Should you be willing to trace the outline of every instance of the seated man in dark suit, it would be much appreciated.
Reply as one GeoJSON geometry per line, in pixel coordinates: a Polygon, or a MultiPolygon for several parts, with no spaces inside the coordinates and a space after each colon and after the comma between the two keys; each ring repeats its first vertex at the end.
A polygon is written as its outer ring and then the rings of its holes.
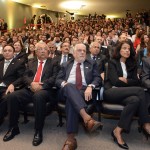
{"type": "Polygon", "coordinates": [[[107,46],[102,45],[103,43],[103,38],[100,36],[96,36],[95,41],[96,43],[97,41],[100,45],[100,50],[101,54],[105,55],[107,60],[108,62],[110,58],[109,50],[107,46]]]}
{"type": "Polygon", "coordinates": [[[47,44],[49,48],[49,57],[52,58],[57,57],[55,56],[61,55],[61,52],[56,49],[56,44],[55,46],[54,42],[51,41],[47,43],[47,44]]]}
{"type": "Polygon", "coordinates": [[[60,72],[59,72],[56,80],[56,84],[60,89],[60,95],[59,95],[62,100],[66,101],[66,105],[67,125],[67,130],[68,138],[65,143],[63,149],[64,150],[73,150],[77,148],[77,143],[75,138],[74,137],[78,130],[78,123],[79,115],[82,117],[86,128],[89,132],[96,130],[100,125],[101,127],[101,123],[96,121],[92,119],[90,115],[88,115],[85,109],[87,105],[86,103],[88,103],[92,98],[92,89],[98,86],[100,86],[101,82],[101,79],[97,71],[97,65],[95,61],[87,60],[86,59],[86,46],[83,44],[76,44],[75,48],[73,52],[74,59],[62,64],[60,72]]]}
{"type": "Polygon", "coordinates": [[[6,94],[10,93],[14,92],[15,88],[21,84],[21,79],[23,74],[25,70],[25,66],[23,62],[18,60],[15,60],[14,57],[14,47],[10,46],[11,45],[6,45],[3,50],[3,54],[4,60],[3,59],[0,63],[0,125],[1,125],[4,119],[5,115],[7,112],[7,103],[4,99],[5,95],[8,95],[6,94]]]}
{"type": "Polygon", "coordinates": [[[100,51],[100,44],[97,42],[92,42],[90,45],[90,54],[87,54],[87,59],[94,60],[97,62],[98,70],[98,74],[99,72],[101,76],[104,81],[104,73],[106,60],[106,56],[101,54],[100,51]]]}
{"type": "Polygon", "coordinates": [[[14,138],[14,136],[20,133],[18,125],[19,108],[21,105],[25,105],[31,102],[35,103],[34,104],[35,116],[35,133],[32,144],[35,146],[39,145],[42,141],[43,139],[42,132],[44,124],[45,117],[46,111],[46,105],[47,101],[50,101],[51,95],[51,89],[54,85],[58,70],[58,66],[56,63],[52,62],[52,59],[48,58],[49,50],[48,51],[48,47],[45,42],[40,42],[36,44],[35,52],[36,52],[37,59],[34,59],[28,62],[27,68],[24,75],[24,82],[26,86],[26,87],[7,96],[6,98],[8,102],[9,122],[9,129],[5,136],[4,135],[3,141],[8,141],[14,138]]]}
{"type": "Polygon", "coordinates": [[[70,48],[70,44],[67,42],[63,42],[63,44],[62,42],[60,46],[61,54],[62,55],[58,55],[53,59],[57,61],[58,61],[59,64],[61,64],[70,60],[74,58],[73,57],[72,54],[69,54],[70,48]]]}

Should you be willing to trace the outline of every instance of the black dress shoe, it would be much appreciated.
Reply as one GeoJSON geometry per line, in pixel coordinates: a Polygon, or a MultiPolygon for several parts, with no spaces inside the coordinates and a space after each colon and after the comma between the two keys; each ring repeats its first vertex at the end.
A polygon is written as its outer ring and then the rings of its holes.
{"type": "Polygon", "coordinates": [[[115,137],[113,130],[111,134],[113,138],[115,143],[121,148],[125,149],[129,149],[128,145],[126,143],[122,144],[119,144],[117,139],[116,136],[115,137]]]}
{"type": "Polygon", "coordinates": [[[33,142],[31,143],[35,146],[37,146],[41,144],[43,140],[42,132],[36,132],[34,135],[33,142]]]}
{"type": "Polygon", "coordinates": [[[12,139],[17,135],[20,133],[19,127],[17,127],[9,129],[7,133],[5,135],[3,139],[4,142],[8,141],[12,139]]]}

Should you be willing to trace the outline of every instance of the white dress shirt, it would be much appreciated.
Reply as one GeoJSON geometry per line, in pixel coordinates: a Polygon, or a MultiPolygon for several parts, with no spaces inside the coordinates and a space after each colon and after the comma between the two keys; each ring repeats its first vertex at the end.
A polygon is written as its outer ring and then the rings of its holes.
{"type": "MultiPolygon", "coordinates": [[[[79,62],[74,61],[74,63],[72,69],[71,68],[70,74],[67,81],[69,83],[76,84],[76,71],[77,63],[79,62]]],[[[84,65],[82,62],[80,66],[81,70],[82,80],[82,85],[87,86],[86,79],[85,81],[84,69],[84,65]]]]}
{"type": "MultiPolygon", "coordinates": [[[[4,60],[4,65],[3,72],[3,76],[4,76],[7,69],[13,59],[13,58],[9,60],[4,60]],[[7,62],[8,61],[10,62],[7,62]]],[[[5,87],[7,86],[2,82],[1,84],[0,82],[0,86],[5,87]]]]}
{"type": "Polygon", "coordinates": [[[123,77],[126,78],[127,78],[127,72],[125,63],[121,62],[121,66],[123,71],[123,77]]]}

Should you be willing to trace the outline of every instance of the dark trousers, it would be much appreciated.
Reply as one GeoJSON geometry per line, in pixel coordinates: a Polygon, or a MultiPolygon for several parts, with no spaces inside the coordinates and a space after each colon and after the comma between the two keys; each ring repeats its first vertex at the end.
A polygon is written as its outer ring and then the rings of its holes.
{"type": "Polygon", "coordinates": [[[4,118],[7,113],[7,103],[5,99],[3,98],[5,95],[6,89],[8,88],[4,87],[0,87],[0,120],[2,120],[4,118]]]}
{"type": "Polygon", "coordinates": [[[84,87],[80,90],[78,90],[75,86],[75,85],[68,83],[66,86],[61,89],[60,88],[59,99],[63,100],[62,99],[66,102],[66,108],[67,124],[67,131],[68,135],[70,133],[77,133],[78,131],[78,125],[80,114],[79,114],[81,109],[82,109],[87,107],[87,103],[85,101],[84,96],[84,92],[86,88],[87,87],[84,87]]]}
{"type": "Polygon", "coordinates": [[[138,112],[139,116],[139,120],[140,124],[144,124],[145,123],[150,122],[150,118],[148,115],[148,110],[146,105],[146,101],[144,89],[140,87],[119,87],[117,88],[112,88],[104,91],[104,100],[107,102],[114,104],[121,104],[125,106],[121,114],[120,119],[118,125],[119,127],[125,129],[123,130],[129,131],[130,129],[131,122],[133,117],[136,112],[138,112]]]}
{"type": "Polygon", "coordinates": [[[24,106],[31,102],[35,103],[34,104],[35,120],[35,129],[41,131],[42,131],[44,124],[45,117],[46,111],[46,102],[50,100],[50,91],[46,90],[41,90],[35,93],[34,93],[29,89],[24,88],[24,89],[17,91],[13,93],[12,93],[6,97],[6,99],[8,103],[9,122],[9,128],[11,128],[17,126],[18,126],[19,109],[24,106]]]}

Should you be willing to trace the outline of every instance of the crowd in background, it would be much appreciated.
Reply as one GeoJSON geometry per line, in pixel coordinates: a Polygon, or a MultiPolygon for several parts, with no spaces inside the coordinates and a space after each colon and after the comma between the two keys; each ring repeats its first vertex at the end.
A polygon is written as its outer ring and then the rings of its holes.
{"type": "MultiPolygon", "coordinates": [[[[150,54],[150,23],[148,12],[139,12],[134,17],[129,13],[126,14],[126,18],[106,19],[105,15],[100,16],[95,13],[94,16],[90,15],[86,18],[80,20],[70,21],[61,20],[60,22],[56,23],[43,24],[41,28],[37,27],[33,28],[30,25],[23,29],[21,28],[3,33],[0,37],[0,62],[4,61],[3,50],[8,51],[10,49],[14,50],[14,58],[20,60],[29,65],[30,71],[25,77],[30,79],[26,83],[32,83],[33,79],[30,78],[34,76],[31,72],[33,68],[34,62],[33,58],[38,58],[37,61],[45,55],[45,61],[49,56],[49,67],[56,61],[58,66],[57,69],[61,66],[61,70],[56,78],[57,71],[55,71],[54,81],[56,79],[56,85],[58,84],[61,89],[66,89],[61,93],[67,92],[64,97],[69,99],[74,102],[73,104],[67,103],[68,115],[70,112],[70,119],[67,115],[67,121],[70,120],[67,127],[68,135],[68,140],[66,140],[63,150],[68,146],[74,146],[71,150],[77,148],[77,143],[74,137],[74,133],[77,129],[77,119],[72,118],[71,113],[75,113],[73,105],[74,103],[76,107],[76,100],[81,101],[83,105],[83,97],[79,94],[78,89],[69,84],[69,81],[75,81],[74,76],[71,75],[75,72],[76,61],[80,66],[82,64],[80,72],[83,76],[84,65],[88,64],[87,68],[89,68],[89,76],[82,77],[82,79],[86,79],[88,77],[90,83],[82,82],[86,89],[85,92],[85,101],[89,101],[91,98],[92,89],[99,84],[100,86],[104,86],[105,90],[104,95],[106,101],[111,100],[112,103],[122,103],[125,107],[121,114],[120,121],[112,133],[115,142],[121,147],[128,150],[128,146],[122,138],[121,133],[125,130],[129,130],[132,118],[138,108],[138,110],[142,128],[146,135],[150,137],[150,119],[148,115],[148,108],[150,101],[146,101],[145,92],[141,86],[140,82],[142,78],[143,68],[143,58],[149,58],[150,54]],[[69,64],[73,66],[68,79],[66,82],[61,82],[65,76],[70,71],[65,71],[70,68],[69,64]],[[106,81],[106,63],[108,63],[108,78],[106,81]],[[77,89],[76,97],[78,95],[77,99],[72,96],[77,89]],[[75,126],[71,124],[75,119],[75,126]],[[75,130],[73,133],[71,128],[75,128],[75,130]],[[96,80],[92,85],[90,82],[96,80]],[[116,92],[116,96],[111,96],[116,92]],[[113,102],[113,98],[118,101],[113,102]],[[9,44],[14,46],[5,46],[9,44]],[[80,62],[80,58],[84,59],[80,62]],[[70,62],[67,65],[66,61],[70,62]],[[122,90],[119,93],[118,90],[122,90]]],[[[25,96],[21,96],[28,92],[31,99],[36,97],[36,91],[42,91],[46,89],[47,84],[44,80],[42,84],[38,79],[38,85],[33,86],[29,84],[27,88],[13,94],[8,85],[8,89],[12,96],[8,96],[8,105],[11,106],[13,111],[9,113],[10,117],[14,118],[13,114],[17,114],[15,107],[19,105],[16,101],[27,98],[25,96]],[[23,93],[20,93],[24,90],[27,90],[23,93]],[[12,101],[16,102],[15,106],[12,101]]],[[[94,120],[89,116],[83,106],[81,113],[78,108],[78,114],[80,114],[83,119],[86,126],[89,131],[94,130],[103,124],[94,120]]],[[[16,117],[15,124],[11,126],[12,130],[9,130],[4,137],[3,141],[9,141],[16,135],[20,133],[16,117]]],[[[39,135],[39,128],[35,134],[32,145],[36,146],[39,145],[43,139],[42,132],[44,121],[43,117],[41,122],[43,123],[39,135]]],[[[40,114],[38,117],[39,111],[42,106],[35,102],[36,106],[35,119],[41,119],[40,114]],[[37,107],[38,104],[41,107],[37,107]]],[[[150,70],[145,64],[148,62],[144,60],[145,71],[145,76],[149,81],[150,75],[148,69],[150,70]]],[[[51,76],[51,70],[47,67],[48,75],[51,76]]],[[[44,62],[38,62],[40,66],[44,62]]],[[[150,89],[150,85],[145,88],[150,89]]],[[[46,110],[42,109],[42,114],[46,110]]],[[[37,97],[37,100],[40,96],[40,93],[37,97]]],[[[50,96],[47,92],[46,95],[50,96]]],[[[41,96],[40,103],[42,100],[41,96]]]]}

